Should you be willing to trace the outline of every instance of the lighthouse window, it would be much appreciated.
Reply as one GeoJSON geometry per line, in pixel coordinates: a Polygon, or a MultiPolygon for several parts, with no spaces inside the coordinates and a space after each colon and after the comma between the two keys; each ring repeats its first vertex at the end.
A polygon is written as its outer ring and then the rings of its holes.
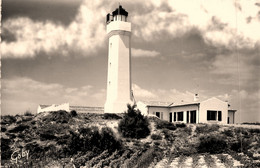
{"type": "Polygon", "coordinates": [[[112,43],[110,43],[110,48],[112,48],[112,43]]]}

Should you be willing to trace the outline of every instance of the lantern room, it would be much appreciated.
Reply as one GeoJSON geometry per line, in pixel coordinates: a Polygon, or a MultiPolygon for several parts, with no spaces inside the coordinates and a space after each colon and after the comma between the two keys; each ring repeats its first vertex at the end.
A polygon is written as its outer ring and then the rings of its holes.
{"type": "Polygon", "coordinates": [[[123,8],[122,7],[120,4],[119,6],[116,10],[111,13],[113,14],[108,13],[106,19],[106,23],[108,24],[112,21],[122,21],[127,22],[128,12],[123,8]]]}

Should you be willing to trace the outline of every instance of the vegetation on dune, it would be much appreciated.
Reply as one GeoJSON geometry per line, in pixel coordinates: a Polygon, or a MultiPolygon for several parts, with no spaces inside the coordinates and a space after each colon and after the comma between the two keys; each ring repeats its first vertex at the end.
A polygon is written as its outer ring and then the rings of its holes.
{"type": "Polygon", "coordinates": [[[38,114],[34,116],[28,115],[6,116],[1,116],[1,146],[2,166],[6,163],[10,164],[10,158],[15,149],[19,149],[30,150],[29,158],[31,167],[62,167],[66,166],[73,167],[74,164],[77,167],[83,166],[88,167],[131,167],[135,168],[140,167],[147,168],[155,165],[160,162],[164,158],[168,158],[168,162],[175,160],[179,166],[185,166],[187,158],[192,158],[191,162],[195,167],[200,165],[200,158],[203,157],[205,161],[205,165],[212,166],[216,166],[215,160],[216,158],[227,167],[232,167],[234,163],[230,158],[231,157],[241,162],[246,167],[260,167],[259,162],[260,158],[256,154],[260,154],[260,129],[252,128],[239,128],[216,125],[201,124],[195,125],[187,125],[183,123],[172,123],[161,120],[155,117],[146,118],[133,106],[128,105],[128,110],[123,114],[82,114],[75,111],[68,112],[64,111],[53,112],[38,114]]]}
{"type": "Polygon", "coordinates": [[[119,123],[118,127],[118,131],[124,136],[122,137],[132,138],[136,138],[138,139],[147,137],[150,133],[149,126],[149,122],[147,118],[143,116],[139,110],[135,109],[136,107],[136,105],[131,106],[129,103],[128,106],[127,104],[128,109],[123,118],[119,123]]]}
{"type": "Polygon", "coordinates": [[[224,141],[224,137],[220,136],[210,135],[205,135],[200,137],[200,142],[198,147],[198,151],[201,153],[207,153],[207,152],[211,154],[216,154],[220,153],[225,152],[227,148],[227,144],[225,140],[224,141]]]}

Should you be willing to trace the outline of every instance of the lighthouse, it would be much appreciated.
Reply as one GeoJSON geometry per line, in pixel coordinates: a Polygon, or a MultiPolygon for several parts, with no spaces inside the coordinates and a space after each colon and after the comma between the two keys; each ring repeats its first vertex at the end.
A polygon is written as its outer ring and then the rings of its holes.
{"type": "Polygon", "coordinates": [[[108,43],[108,61],[107,84],[107,93],[106,100],[104,108],[104,113],[123,113],[127,108],[127,103],[132,104],[131,83],[131,23],[127,21],[128,17],[128,12],[120,5],[116,10],[111,13],[113,14],[108,13],[106,18],[108,43]]]}

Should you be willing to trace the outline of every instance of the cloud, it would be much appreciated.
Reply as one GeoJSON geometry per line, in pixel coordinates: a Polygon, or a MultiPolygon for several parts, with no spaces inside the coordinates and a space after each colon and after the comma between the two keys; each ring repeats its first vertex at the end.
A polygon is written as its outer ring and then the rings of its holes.
{"type": "Polygon", "coordinates": [[[155,57],[159,55],[160,53],[156,51],[152,50],[153,51],[148,50],[138,49],[132,48],[131,52],[132,50],[132,57],[155,57]]]}
{"type": "Polygon", "coordinates": [[[1,46],[2,50],[2,54],[3,58],[22,58],[35,57],[38,52],[43,51],[47,53],[59,50],[61,55],[67,53],[66,50],[78,50],[84,52],[86,57],[90,53],[96,52],[99,47],[103,46],[103,42],[106,36],[105,29],[104,17],[106,13],[105,8],[100,6],[102,6],[100,1],[90,2],[85,0],[80,7],[77,14],[74,19],[68,26],[64,26],[57,23],[54,23],[48,20],[44,22],[38,21],[33,21],[32,19],[25,17],[11,18],[7,20],[3,23],[3,34],[8,33],[15,37],[13,41],[3,41],[1,46]]]}
{"type": "Polygon", "coordinates": [[[198,2],[189,1],[188,3],[183,1],[168,1],[162,0],[160,1],[151,1],[138,5],[144,5],[152,10],[146,11],[141,14],[133,16],[133,24],[137,26],[134,31],[137,37],[141,37],[147,41],[152,41],[158,39],[172,37],[179,37],[192,30],[193,29],[197,29],[202,36],[206,43],[219,47],[220,46],[224,46],[233,50],[236,46],[239,48],[253,48],[259,44],[260,35],[257,34],[260,24],[258,15],[259,9],[257,5],[255,5],[253,1],[249,3],[248,1],[241,1],[234,3],[234,1],[204,1],[198,2]],[[250,22],[247,21],[250,16],[250,22]]]}
{"type": "Polygon", "coordinates": [[[137,85],[135,84],[133,84],[132,87],[135,98],[136,99],[153,99],[157,97],[156,95],[151,92],[147,90],[143,89],[137,85]]]}
{"type": "Polygon", "coordinates": [[[58,104],[68,102],[72,105],[86,105],[99,106],[103,106],[105,96],[104,96],[104,90],[98,90],[92,86],[88,85],[77,88],[72,88],[66,87],[60,84],[54,83],[49,84],[33,80],[29,78],[15,78],[11,79],[2,79],[2,110],[3,114],[15,114],[23,112],[26,110],[30,109],[34,112],[39,104],[58,104]]]}
{"type": "MultiPolygon", "coordinates": [[[[135,38],[151,42],[164,39],[180,37],[189,32],[195,29],[202,37],[207,44],[219,47],[224,46],[229,49],[242,48],[253,48],[260,45],[260,35],[257,33],[260,26],[259,15],[259,8],[254,2],[242,1],[217,1],[205,1],[197,2],[193,1],[185,2],[181,1],[159,0],[141,1],[133,0],[131,1],[125,1],[123,5],[127,9],[134,9],[129,12],[129,19],[132,23],[133,27],[133,33],[135,38]]],[[[47,52],[60,51],[61,55],[67,55],[66,50],[74,50],[84,52],[86,56],[97,51],[101,47],[105,46],[104,41],[106,36],[104,19],[109,9],[114,9],[116,6],[114,2],[103,0],[92,2],[86,0],[83,1],[73,22],[66,26],[46,20],[45,22],[35,21],[29,18],[21,17],[8,19],[3,23],[2,34],[9,34],[14,37],[12,41],[2,41],[2,54],[3,58],[22,58],[35,57],[36,54],[41,51],[47,52]]],[[[159,54],[155,51],[144,52],[139,49],[133,55],[138,57],[142,54],[144,56],[156,56],[159,54]]]]}
{"type": "Polygon", "coordinates": [[[229,100],[232,106],[231,107],[239,111],[236,112],[236,117],[238,121],[247,122],[259,122],[260,120],[260,115],[259,111],[260,107],[260,89],[257,90],[252,93],[249,93],[248,91],[241,89],[242,90],[233,89],[231,92],[229,100]]]}
{"type": "MultiPolygon", "coordinates": [[[[156,89],[148,90],[144,89],[139,86],[135,84],[133,84],[133,89],[135,98],[138,102],[140,99],[140,101],[144,100],[145,101],[158,101],[173,102],[177,103],[184,102],[193,102],[194,98],[194,93],[187,91],[183,92],[176,89],[168,89],[170,90],[162,89],[156,89]]],[[[201,100],[208,98],[208,97],[203,94],[200,94],[199,96],[201,100]]]]}
{"type": "Polygon", "coordinates": [[[260,59],[257,51],[255,52],[250,53],[241,51],[236,52],[238,53],[229,53],[218,55],[215,58],[210,67],[210,73],[216,76],[217,75],[219,80],[215,80],[213,81],[219,83],[224,84],[233,85],[237,86],[239,84],[244,87],[252,87],[256,89],[259,88],[259,79],[254,75],[259,74],[259,63],[260,59]]]}

